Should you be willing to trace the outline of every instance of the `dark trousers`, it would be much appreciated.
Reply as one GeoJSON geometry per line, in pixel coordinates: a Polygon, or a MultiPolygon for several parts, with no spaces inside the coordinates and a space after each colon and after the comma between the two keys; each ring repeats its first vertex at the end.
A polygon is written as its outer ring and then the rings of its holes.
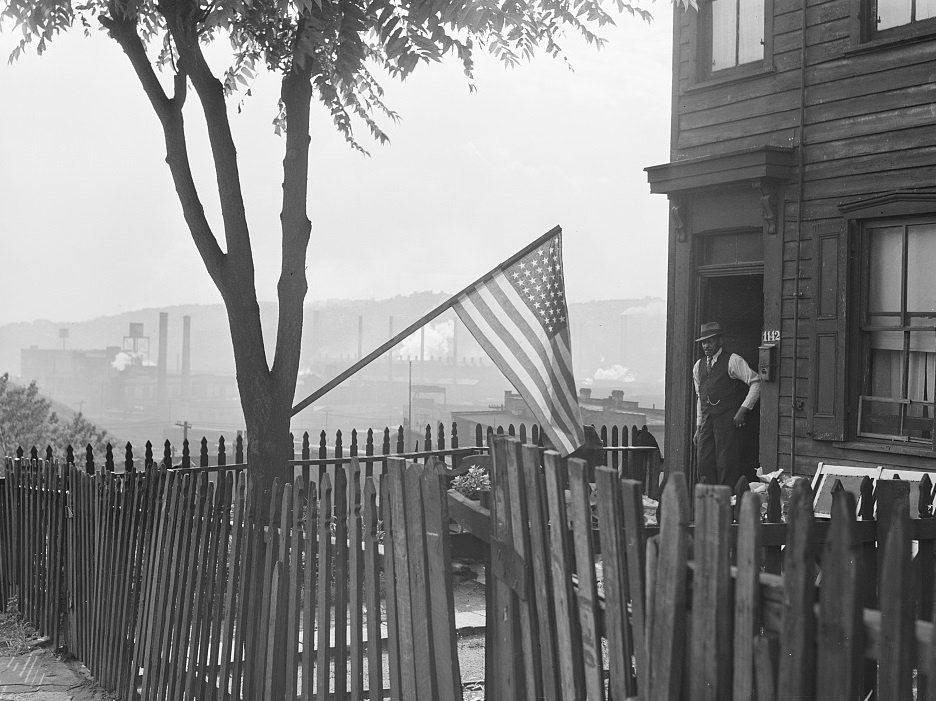
{"type": "Polygon", "coordinates": [[[730,410],[716,416],[704,414],[697,449],[700,482],[734,487],[742,473],[741,458],[741,445],[742,431],[734,426],[733,420],[737,410],[730,410]]]}

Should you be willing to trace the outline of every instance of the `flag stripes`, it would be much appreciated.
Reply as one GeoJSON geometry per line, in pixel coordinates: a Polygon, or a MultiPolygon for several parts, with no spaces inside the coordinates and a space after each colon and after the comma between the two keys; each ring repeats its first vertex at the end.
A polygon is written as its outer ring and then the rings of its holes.
{"type": "Polygon", "coordinates": [[[572,372],[567,327],[550,337],[540,321],[502,272],[498,271],[489,279],[479,283],[456,300],[454,307],[458,315],[479,343],[527,402],[543,429],[560,452],[567,455],[585,442],[572,372]]]}

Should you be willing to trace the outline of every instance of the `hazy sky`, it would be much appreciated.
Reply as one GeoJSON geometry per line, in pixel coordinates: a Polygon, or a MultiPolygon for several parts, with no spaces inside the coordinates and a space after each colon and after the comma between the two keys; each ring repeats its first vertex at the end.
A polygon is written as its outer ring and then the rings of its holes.
{"type": "MultiPolygon", "coordinates": [[[[314,229],[308,257],[309,299],[389,297],[424,290],[456,292],[556,224],[563,226],[567,291],[570,301],[665,295],[666,272],[666,199],[649,193],[643,167],[668,162],[672,5],[657,1],[651,25],[626,15],[607,33],[612,42],[600,52],[569,39],[571,71],[562,62],[543,57],[512,71],[479,54],[474,94],[456,62],[426,67],[404,84],[388,81],[386,103],[403,117],[399,124],[385,123],[392,142],[384,147],[368,141],[363,125],[357,130],[371,157],[353,152],[336,133],[323,108],[313,105],[310,213],[314,229]]],[[[220,301],[186,229],[166,165],[160,126],[118,45],[98,32],[88,40],[75,31],[55,40],[42,58],[30,54],[11,66],[0,61],[0,237],[3,265],[0,274],[0,324],[39,318],[71,322],[139,308],[220,301]]],[[[282,140],[272,131],[278,85],[267,75],[256,82],[240,113],[232,116],[256,259],[259,298],[274,299],[278,273],[282,140]]],[[[192,92],[186,107],[192,157],[203,201],[213,223],[220,221],[196,99],[192,92]]],[[[16,37],[6,25],[0,37],[0,55],[7,57],[16,37]]]]}

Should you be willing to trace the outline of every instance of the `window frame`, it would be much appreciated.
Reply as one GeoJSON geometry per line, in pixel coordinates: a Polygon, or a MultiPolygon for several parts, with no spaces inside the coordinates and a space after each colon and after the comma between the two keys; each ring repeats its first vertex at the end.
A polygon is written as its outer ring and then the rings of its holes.
{"type": "Polygon", "coordinates": [[[877,30],[877,3],[881,0],[852,0],[854,22],[853,33],[857,51],[864,49],[870,50],[897,43],[924,39],[936,33],[936,16],[919,20],[912,20],[907,23],[881,30],[877,30]]]}
{"type": "MultiPolygon", "coordinates": [[[[860,349],[860,357],[856,360],[858,371],[855,384],[854,435],[858,440],[871,439],[920,447],[927,446],[936,452],[936,396],[930,396],[928,401],[910,399],[909,395],[911,338],[914,333],[923,334],[930,330],[936,336],[936,325],[913,325],[912,320],[920,315],[907,309],[907,295],[909,228],[915,225],[925,224],[936,228],[936,214],[924,214],[861,220],[858,232],[859,269],[857,287],[859,293],[858,322],[850,335],[860,349]],[[870,321],[870,301],[871,231],[898,227],[901,231],[900,269],[900,304],[898,324],[875,324],[870,321]],[[870,341],[871,335],[879,332],[892,332],[901,334],[899,373],[899,396],[874,396],[869,386],[872,348],[870,341]],[[866,402],[892,404],[897,407],[897,434],[892,434],[863,429],[863,409],[866,402]],[[913,405],[930,407],[930,440],[916,438],[905,434],[908,421],[916,419],[907,413],[913,405]]],[[[934,378],[932,394],[936,394],[936,378],[934,378]]]]}
{"type": "Polygon", "coordinates": [[[711,69],[712,53],[712,21],[711,0],[701,0],[698,4],[698,11],[694,13],[695,25],[692,29],[692,34],[695,44],[693,55],[695,63],[694,84],[716,83],[760,75],[773,66],[773,30],[774,0],[763,0],[764,25],[763,30],[763,55],[760,59],[716,70],[711,69]]]}

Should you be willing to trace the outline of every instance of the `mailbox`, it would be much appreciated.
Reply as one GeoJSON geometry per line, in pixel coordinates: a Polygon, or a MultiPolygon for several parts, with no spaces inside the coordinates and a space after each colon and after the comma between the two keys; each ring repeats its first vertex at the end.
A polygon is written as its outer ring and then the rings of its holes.
{"type": "Polygon", "coordinates": [[[770,382],[774,381],[776,371],[777,357],[777,345],[772,343],[759,346],[758,351],[758,371],[762,382],[770,382]]]}

